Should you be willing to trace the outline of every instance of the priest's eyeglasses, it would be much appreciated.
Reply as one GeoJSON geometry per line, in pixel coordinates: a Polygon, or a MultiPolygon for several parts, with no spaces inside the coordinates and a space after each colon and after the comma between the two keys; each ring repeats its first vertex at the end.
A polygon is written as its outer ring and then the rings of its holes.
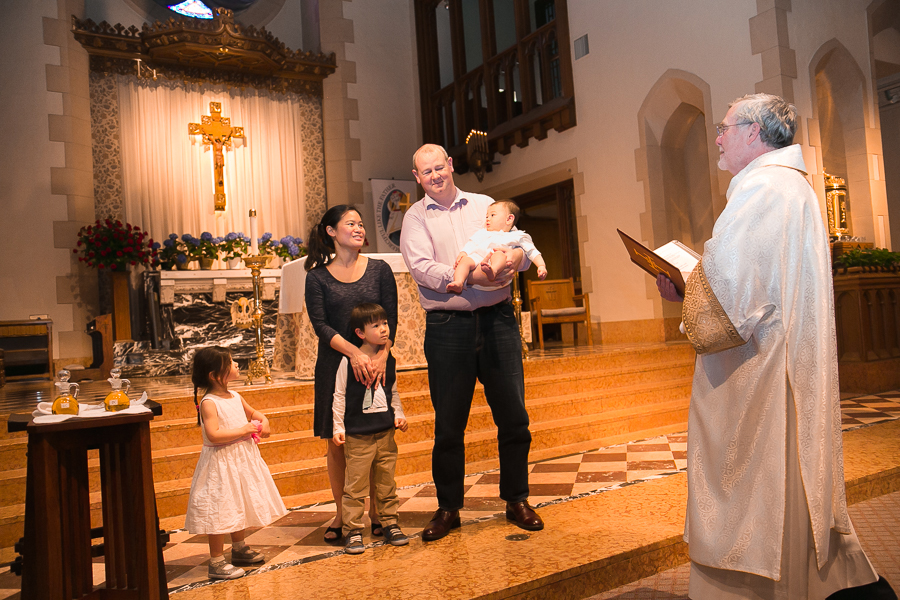
{"type": "Polygon", "coordinates": [[[725,125],[724,123],[720,123],[715,126],[718,136],[724,135],[727,129],[731,127],[746,125],[753,124],[753,122],[741,122],[733,124],[725,125]]]}

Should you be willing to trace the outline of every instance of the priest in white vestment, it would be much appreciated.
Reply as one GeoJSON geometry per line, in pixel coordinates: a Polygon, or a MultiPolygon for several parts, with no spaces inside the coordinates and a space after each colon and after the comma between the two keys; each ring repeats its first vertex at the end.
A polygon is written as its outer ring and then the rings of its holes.
{"type": "MultiPolygon", "coordinates": [[[[896,598],[886,581],[880,580],[860,546],[849,519],[844,488],[839,388],[830,253],[817,198],[807,179],[800,146],[791,145],[796,127],[797,109],[778,97],[761,94],[736,99],[718,127],[719,167],[734,174],[727,193],[728,204],[716,222],[700,262],[686,283],[682,323],[697,355],[688,427],[688,500],[685,529],[691,559],[690,596],[693,600],[743,598],[824,599],[837,592],[836,598],[896,598]]],[[[671,282],[662,275],[657,282],[665,300],[681,301],[671,282]]]]}

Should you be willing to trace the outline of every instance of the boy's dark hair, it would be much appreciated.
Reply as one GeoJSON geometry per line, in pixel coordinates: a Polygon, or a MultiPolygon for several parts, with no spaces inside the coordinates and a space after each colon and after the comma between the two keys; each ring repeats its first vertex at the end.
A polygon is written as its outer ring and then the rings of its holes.
{"type": "Polygon", "coordinates": [[[220,346],[211,346],[198,349],[194,355],[191,380],[194,386],[194,402],[198,413],[197,422],[200,426],[200,419],[198,395],[198,388],[210,389],[212,383],[210,374],[218,378],[224,378],[228,373],[231,367],[232,357],[230,351],[220,346]]]}
{"type": "Polygon", "coordinates": [[[387,320],[387,313],[383,307],[374,303],[364,303],[355,307],[352,311],[350,316],[349,323],[351,330],[355,332],[357,329],[364,330],[367,325],[378,322],[382,320],[387,320]]]}
{"type": "Polygon", "coordinates": [[[514,221],[513,226],[516,226],[519,220],[521,213],[521,209],[514,201],[510,200],[498,200],[491,205],[504,205],[510,214],[514,217],[514,221]]]}

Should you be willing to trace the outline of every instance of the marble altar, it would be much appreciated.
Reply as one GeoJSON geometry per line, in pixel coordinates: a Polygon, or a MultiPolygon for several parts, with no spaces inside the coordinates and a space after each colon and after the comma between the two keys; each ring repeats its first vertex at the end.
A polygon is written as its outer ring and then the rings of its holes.
{"type": "MultiPolygon", "coordinates": [[[[255,356],[255,341],[252,329],[240,329],[232,323],[231,304],[240,297],[252,298],[252,282],[249,268],[232,270],[200,270],[155,272],[145,276],[145,296],[156,298],[159,306],[158,333],[161,342],[156,349],[150,341],[121,341],[114,344],[114,365],[122,368],[124,377],[153,377],[190,374],[191,359],[198,348],[214,345],[228,347],[243,370],[255,356]]],[[[263,323],[266,354],[273,371],[292,371],[297,379],[313,379],[317,339],[307,316],[304,301],[305,282],[304,257],[277,269],[263,269],[261,273],[263,307],[265,314],[263,323]]],[[[419,303],[417,289],[399,253],[387,254],[364,254],[388,262],[394,272],[398,290],[398,330],[393,351],[399,369],[425,368],[424,347],[425,314],[419,303]]]]}
{"type": "MultiPolygon", "coordinates": [[[[227,270],[166,271],[150,274],[145,280],[145,291],[150,297],[155,293],[158,300],[160,348],[153,348],[151,341],[133,341],[117,342],[114,347],[114,365],[123,369],[123,375],[127,377],[149,377],[190,374],[191,359],[198,348],[214,345],[228,347],[243,370],[255,357],[255,337],[252,329],[241,329],[232,323],[231,304],[242,297],[253,299],[252,282],[249,269],[227,270]]],[[[276,332],[275,314],[278,306],[278,292],[281,269],[262,269],[262,302],[266,317],[263,322],[263,332],[267,358],[273,360],[276,332]]]]}

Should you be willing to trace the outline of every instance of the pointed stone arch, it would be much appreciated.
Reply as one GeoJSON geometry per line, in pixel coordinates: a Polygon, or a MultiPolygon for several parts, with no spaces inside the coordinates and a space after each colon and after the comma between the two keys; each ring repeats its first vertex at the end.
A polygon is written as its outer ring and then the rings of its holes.
{"type": "MultiPolygon", "coordinates": [[[[704,80],[689,72],[671,69],[663,74],[649,91],[637,114],[641,146],[635,151],[637,179],[644,184],[645,211],[641,215],[640,237],[651,247],[657,247],[673,239],[678,239],[700,253],[711,234],[715,219],[724,208],[725,199],[720,190],[727,184],[727,179],[720,180],[717,167],[718,152],[715,143],[716,134],[712,116],[710,87],[704,80]]],[[[670,303],[662,303],[663,316],[667,319],[666,338],[670,339],[668,320],[674,320],[680,315],[678,307],[670,303]]],[[[648,277],[648,298],[658,297],[655,286],[648,277]]]]}
{"type": "Polygon", "coordinates": [[[880,134],[872,107],[865,74],[847,48],[838,39],[832,39],[821,45],[809,62],[809,74],[813,99],[813,118],[809,123],[809,144],[816,149],[818,173],[812,177],[820,198],[824,198],[824,172],[847,179],[852,235],[865,237],[880,246],[890,243],[877,231],[875,214],[887,216],[883,181],[880,134]]]}
{"type": "Polygon", "coordinates": [[[700,250],[711,232],[714,219],[724,208],[725,200],[722,194],[717,166],[718,152],[715,145],[715,130],[712,114],[709,85],[695,74],[671,68],[660,77],[648,93],[637,114],[641,146],[636,151],[637,179],[644,183],[645,211],[641,216],[641,237],[655,247],[677,237],[686,244],[700,250]]]}

